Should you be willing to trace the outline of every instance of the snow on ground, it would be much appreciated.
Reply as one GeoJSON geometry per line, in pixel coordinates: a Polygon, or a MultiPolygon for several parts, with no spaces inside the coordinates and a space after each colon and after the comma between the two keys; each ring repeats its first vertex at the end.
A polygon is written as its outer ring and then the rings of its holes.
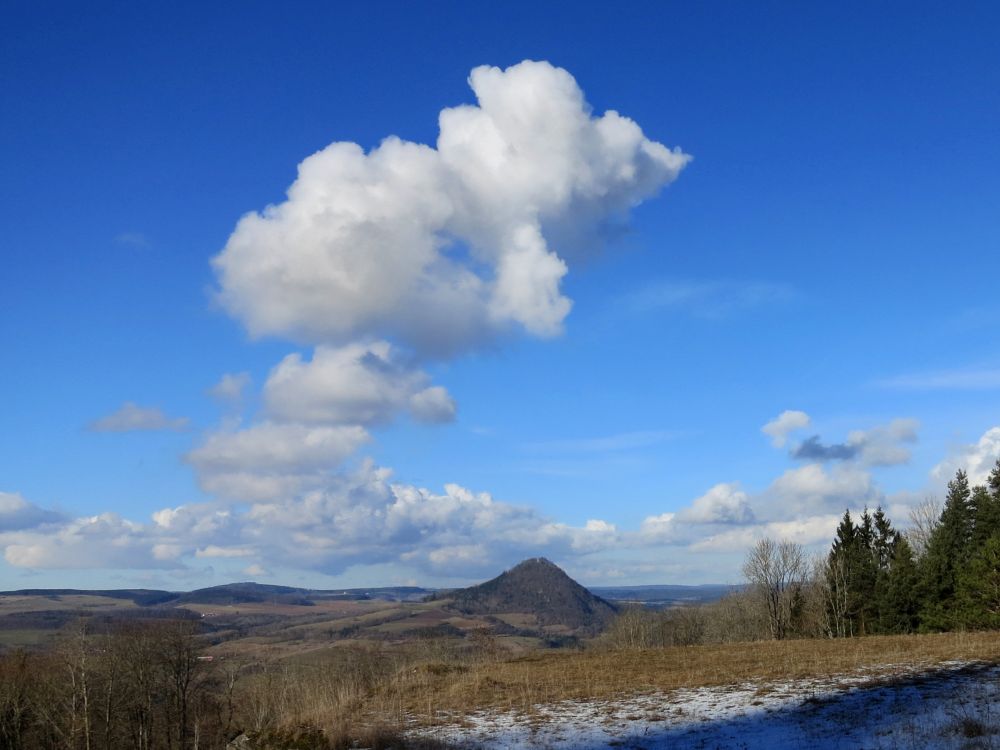
{"type": "Polygon", "coordinates": [[[715,748],[785,750],[831,750],[841,748],[871,748],[875,750],[900,750],[914,748],[1000,748],[1000,666],[952,662],[924,672],[894,665],[853,675],[681,690],[606,701],[568,702],[533,707],[530,713],[486,712],[464,717],[462,722],[413,731],[463,747],[498,750],[535,748],[557,750],[637,749],[708,750],[715,748]]]}

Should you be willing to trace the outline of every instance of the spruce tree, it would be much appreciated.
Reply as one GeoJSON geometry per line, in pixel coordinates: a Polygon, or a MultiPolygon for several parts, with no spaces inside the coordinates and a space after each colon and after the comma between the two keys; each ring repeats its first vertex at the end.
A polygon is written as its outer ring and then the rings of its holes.
{"type": "Polygon", "coordinates": [[[874,569],[874,584],[871,594],[872,609],[876,616],[867,624],[867,633],[890,633],[895,631],[891,621],[893,617],[891,612],[892,606],[889,601],[889,578],[895,552],[900,537],[892,527],[891,522],[880,506],[872,516],[872,524],[874,533],[871,548],[871,564],[874,569]]]}
{"type": "Polygon", "coordinates": [[[979,549],[974,552],[967,564],[959,574],[957,586],[957,607],[961,623],[969,627],[987,628],[994,629],[1000,628],[1000,531],[989,537],[979,549]]]}
{"type": "Polygon", "coordinates": [[[868,635],[878,632],[878,613],[876,592],[879,572],[876,549],[877,535],[872,515],[866,507],[858,526],[857,541],[853,563],[854,567],[853,584],[858,635],[868,635]]]}
{"type": "Polygon", "coordinates": [[[874,533],[873,550],[879,570],[888,571],[891,564],[896,537],[890,521],[882,509],[878,507],[873,516],[874,533]]]}
{"type": "Polygon", "coordinates": [[[882,560],[887,571],[894,537],[891,524],[879,508],[874,517],[866,508],[856,526],[848,509],[841,520],[827,560],[828,616],[831,633],[836,636],[854,636],[880,632],[880,602],[885,582],[880,580],[882,560]]]}
{"type": "Polygon", "coordinates": [[[989,476],[987,483],[990,492],[994,499],[1000,500],[1000,458],[998,458],[989,476]]]}
{"type": "Polygon", "coordinates": [[[919,621],[919,603],[917,598],[918,570],[912,548],[903,536],[897,534],[894,546],[892,559],[887,577],[883,610],[883,619],[884,631],[890,633],[911,633],[917,628],[919,621]]]}
{"type": "Polygon", "coordinates": [[[955,600],[957,577],[970,556],[970,545],[972,534],[972,519],[970,515],[970,504],[971,494],[966,473],[960,469],[953,480],[948,483],[948,492],[939,524],[928,541],[927,550],[921,561],[921,629],[933,631],[947,630],[956,624],[955,600]]]}
{"type": "Polygon", "coordinates": [[[858,544],[858,532],[848,509],[837,528],[831,550],[828,556],[826,572],[829,597],[827,610],[832,635],[842,637],[855,635],[855,598],[852,588],[853,562],[858,544]]]}
{"type": "Polygon", "coordinates": [[[994,497],[985,486],[979,485],[972,490],[970,504],[973,515],[973,523],[970,554],[973,554],[983,546],[987,540],[1000,530],[1000,497],[994,497]]]}

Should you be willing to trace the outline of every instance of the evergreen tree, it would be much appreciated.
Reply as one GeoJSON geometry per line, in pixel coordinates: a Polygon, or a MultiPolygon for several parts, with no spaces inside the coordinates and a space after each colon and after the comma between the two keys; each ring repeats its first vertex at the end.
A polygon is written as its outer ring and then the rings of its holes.
{"type": "Polygon", "coordinates": [[[885,633],[911,633],[918,627],[918,619],[919,603],[917,598],[918,570],[913,551],[906,539],[897,533],[892,558],[886,581],[882,620],[885,633]]]}
{"type": "Polygon", "coordinates": [[[855,556],[858,543],[858,532],[849,511],[846,510],[837,530],[827,561],[826,573],[829,596],[827,610],[831,634],[840,637],[855,635],[855,597],[852,588],[852,561],[855,556]]]}
{"type": "Polygon", "coordinates": [[[959,574],[957,595],[958,611],[962,624],[971,627],[989,628],[993,629],[1000,628],[1000,531],[989,537],[982,546],[974,552],[968,563],[959,574]]]}
{"type": "Polygon", "coordinates": [[[872,608],[876,617],[867,624],[867,633],[890,633],[897,632],[893,621],[892,606],[889,600],[889,579],[895,553],[900,537],[881,507],[877,507],[872,517],[872,524],[874,533],[871,548],[871,564],[874,570],[874,583],[871,593],[872,608]]]}
{"type": "Polygon", "coordinates": [[[874,533],[873,548],[877,566],[880,571],[888,571],[890,567],[897,535],[893,529],[890,521],[882,509],[878,507],[873,516],[874,533]]]}
{"type": "Polygon", "coordinates": [[[987,485],[991,494],[994,499],[1000,500],[1000,458],[998,458],[994,467],[988,479],[987,485]]]}
{"type": "Polygon", "coordinates": [[[857,631],[858,635],[868,635],[878,632],[878,605],[876,593],[878,585],[879,570],[876,549],[877,536],[874,519],[866,507],[858,524],[857,542],[853,563],[854,567],[853,584],[856,605],[857,631]]]}
{"type": "Polygon", "coordinates": [[[856,526],[848,509],[840,523],[827,561],[828,613],[831,633],[836,636],[854,636],[880,632],[880,603],[885,583],[882,577],[882,562],[887,573],[895,533],[881,509],[873,516],[866,508],[856,526]]]}
{"type": "Polygon", "coordinates": [[[971,540],[971,554],[973,554],[983,546],[987,540],[1000,530],[1000,496],[993,496],[986,486],[977,486],[972,490],[970,503],[973,515],[973,524],[971,540]]]}
{"type": "Polygon", "coordinates": [[[921,629],[934,631],[947,630],[955,624],[955,598],[958,572],[962,570],[969,559],[973,525],[970,510],[971,493],[966,473],[960,469],[953,480],[948,483],[948,492],[939,524],[928,541],[927,550],[921,561],[921,629]]]}

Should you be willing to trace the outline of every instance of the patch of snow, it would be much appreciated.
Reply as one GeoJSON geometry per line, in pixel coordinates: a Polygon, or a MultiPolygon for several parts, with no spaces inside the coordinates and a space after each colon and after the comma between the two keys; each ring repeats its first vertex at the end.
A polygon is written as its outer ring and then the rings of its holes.
{"type": "Polygon", "coordinates": [[[778,750],[869,748],[876,750],[903,750],[933,747],[941,750],[1000,747],[1000,667],[952,661],[927,672],[894,664],[850,675],[676,690],[605,701],[564,702],[533,706],[531,712],[487,711],[463,717],[462,722],[413,730],[413,734],[484,750],[516,750],[538,748],[553,750],[595,750],[602,748],[657,750],[761,749],[778,750]]]}

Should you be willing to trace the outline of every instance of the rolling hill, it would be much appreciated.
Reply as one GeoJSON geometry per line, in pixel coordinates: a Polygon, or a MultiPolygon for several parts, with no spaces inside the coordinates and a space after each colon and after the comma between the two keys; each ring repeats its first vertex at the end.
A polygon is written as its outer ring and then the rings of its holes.
{"type": "Polygon", "coordinates": [[[534,618],[536,625],[544,628],[560,627],[575,632],[594,634],[604,629],[614,617],[617,611],[615,606],[592,593],[572,579],[560,568],[545,558],[533,558],[524,561],[493,579],[479,585],[451,592],[447,595],[451,600],[450,607],[465,615],[524,615],[534,618]]]}

